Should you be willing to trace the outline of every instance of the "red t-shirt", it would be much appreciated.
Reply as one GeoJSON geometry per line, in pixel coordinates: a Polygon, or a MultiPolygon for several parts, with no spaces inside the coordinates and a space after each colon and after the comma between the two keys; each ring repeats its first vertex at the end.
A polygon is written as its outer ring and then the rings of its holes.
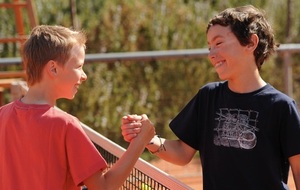
{"type": "Polygon", "coordinates": [[[107,166],[105,161],[94,146],[83,130],[78,119],[65,112],[47,105],[31,105],[25,104],[18,100],[0,108],[0,189],[20,189],[25,190],[30,189],[44,189],[42,190],[65,189],[70,190],[79,189],[83,181],[96,172],[100,170],[104,170],[107,166]]]}

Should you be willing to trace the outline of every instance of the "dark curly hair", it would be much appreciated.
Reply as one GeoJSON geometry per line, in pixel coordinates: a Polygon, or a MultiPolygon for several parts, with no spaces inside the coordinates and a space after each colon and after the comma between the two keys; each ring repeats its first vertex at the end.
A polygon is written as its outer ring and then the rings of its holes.
{"type": "Polygon", "coordinates": [[[270,25],[264,15],[264,12],[258,9],[251,5],[241,6],[242,7],[230,8],[226,9],[211,19],[208,24],[206,32],[208,32],[209,28],[214,25],[229,26],[236,37],[242,46],[247,46],[250,42],[252,34],[256,34],[259,39],[258,45],[254,52],[255,59],[258,69],[260,69],[265,60],[274,52],[279,45],[275,43],[274,34],[272,29],[270,25]]]}

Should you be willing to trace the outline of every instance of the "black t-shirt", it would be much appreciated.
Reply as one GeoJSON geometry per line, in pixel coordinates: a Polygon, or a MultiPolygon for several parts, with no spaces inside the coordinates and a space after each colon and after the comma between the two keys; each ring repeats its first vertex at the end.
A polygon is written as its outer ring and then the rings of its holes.
{"type": "Polygon", "coordinates": [[[184,142],[200,152],[200,156],[203,170],[203,190],[283,190],[287,180],[289,167],[288,158],[292,156],[300,153],[300,120],[294,100],[274,88],[268,84],[262,88],[254,92],[241,94],[232,92],[228,87],[228,82],[216,82],[205,85],[176,117],[170,122],[170,127],[178,137],[184,142]]]}

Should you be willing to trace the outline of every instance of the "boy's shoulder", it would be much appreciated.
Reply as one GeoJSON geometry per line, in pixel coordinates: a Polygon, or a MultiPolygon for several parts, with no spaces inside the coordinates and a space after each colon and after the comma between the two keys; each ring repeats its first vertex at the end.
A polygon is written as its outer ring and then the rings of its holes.
{"type": "Polygon", "coordinates": [[[209,91],[214,90],[220,88],[227,87],[227,81],[220,81],[216,82],[212,82],[208,83],[203,86],[202,86],[200,90],[203,91],[209,91]]]}
{"type": "Polygon", "coordinates": [[[54,119],[61,122],[68,124],[72,123],[73,124],[78,124],[79,122],[79,121],[76,117],[65,111],[64,111],[57,107],[52,107],[49,114],[51,117],[51,119],[54,119]]]}
{"type": "Polygon", "coordinates": [[[0,110],[7,109],[5,108],[11,107],[14,102],[10,102],[4,105],[0,106],[0,110]]]}
{"type": "Polygon", "coordinates": [[[10,102],[1,106],[0,107],[0,114],[3,115],[3,114],[6,115],[9,111],[13,109],[17,101],[12,101],[14,102],[10,102]]]}
{"type": "Polygon", "coordinates": [[[45,123],[56,123],[62,125],[74,125],[78,126],[80,122],[79,121],[76,117],[66,112],[55,106],[54,107],[46,104],[40,104],[42,105],[34,104],[25,104],[19,100],[14,101],[0,107],[0,113],[6,115],[13,112],[16,113],[21,113],[29,117],[30,117],[31,114],[34,114],[36,118],[38,117],[42,119],[45,123]]]}

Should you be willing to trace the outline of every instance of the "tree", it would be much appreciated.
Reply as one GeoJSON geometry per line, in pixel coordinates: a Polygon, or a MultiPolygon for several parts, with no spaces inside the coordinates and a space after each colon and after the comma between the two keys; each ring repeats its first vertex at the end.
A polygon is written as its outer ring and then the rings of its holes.
{"type": "MultiPolygon", "coordinates": [[[[218,80],[216,74],[207,59],[184,59],[182,60],[155,60],[148,62],[142,61],[86,64],[84,68],[88,76],[88,80],[84,83],[73,101],[63,100],[58,101],[58,106],[64,110],[78,117],[80,120],[119,144],[125,146],[120,132],[121,116],[130,113],[147,113],[154,122],[158,133],[163,136],[171,136],[168,125],[169,121],[180,111],[187,102],[198,90],[205,83],[218,80]]],[[[88,36],[87,53],[123,52],[203,48],[207,47],[206,38],[206,25],[209,19],[218,12],[228,7],[252,4],[265,10],[270,21],[274,28],[279,43],[284,43],[286,38],[287,1],[283,0],[274,1],[270,0],[214,0],[210,1],[204,0],[174,0],[170,1],[154,0],[112,0],[108,1],[99,0],[95,1],[76,1],[78,27],[84,29],[88,36]]],[[[70,5],[71,0],[54,0],[50,2],[45,0],[35,0],[39,24],[55,24],[70,27],[74,25],[71,18],[70,5]]],[[[282,67],[282,60],[280,56],[276,56],[263,65],[262,74],[265,79],[280,90],[284,90],[282,67]]],[[[291,21],[289,33],[291,42],[299,42],[300,22],[300,12],[294,11],[300,8],[300,1],[289,1],[292,3],[290,14],[291,21]]],[[[4,27],[2,23],[13,23],[11,14],[4,14],[0,11],[2,21],[0,25],[0,35],[13,33],[13,27],[4,27]]],[[[10,46],[0,46],[2,58],[17,55],[17,50],[10,46]]],[[[296,81],[300,80],[300,69],[299,65],[293,65],[294,71],[293,76],[296,81]]],[[[300,95],[299,86],[297,82],[294,87],[294,98],[299,101],[300,95]]],[[[295,64],[300,56],[294,56],[295,64]]]]}

